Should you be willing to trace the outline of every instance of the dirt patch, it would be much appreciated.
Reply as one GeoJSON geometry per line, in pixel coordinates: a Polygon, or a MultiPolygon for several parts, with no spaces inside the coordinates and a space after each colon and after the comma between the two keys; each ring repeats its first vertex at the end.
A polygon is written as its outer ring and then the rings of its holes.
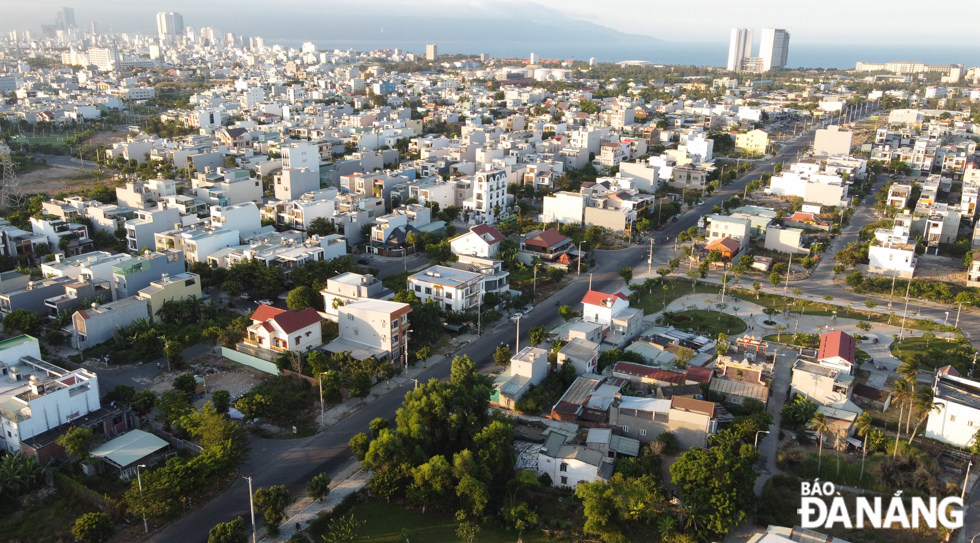
{"type": "Polygon", "coordinates": [[[101,184],[111,186],[116,184],[109,174],[101,174],[96,170],[80,170],[69,168],[52,166],[31,171],[26,173],[18,174],[18,182],[23,193],[44,192],[53,193],[88,188],[101,184]]]}
{"type": "Polygon", "coordinates": [[[913,277],[933,282],[943,282],[961,285],[965,284],[967,277],[967,271],[963,269],[961,263],[952,261],[947,265],[945,261],[937,259],[935,260],[931,259],[927,260],[920,255],[913,277]]]}
{"type": "MultiPolygon", "coordinates": [[[[198,375],[203,375],[209,390],[227,390],[230,394],[233,401],[246,393],[271,375],[264,373],[249,367],[240,365],[220,356],[209,354],[193,360],[190,364],[190,368],[186,371],[198,375]]],[[[162,374],[155,378],[149,388],[158,393],[165,392],[172,389],[172,383],[175,377],[184,372],[175,372],[168,374],[162,374]]],[[[203,406],[203,397],[200,402],[203,406]]]]}

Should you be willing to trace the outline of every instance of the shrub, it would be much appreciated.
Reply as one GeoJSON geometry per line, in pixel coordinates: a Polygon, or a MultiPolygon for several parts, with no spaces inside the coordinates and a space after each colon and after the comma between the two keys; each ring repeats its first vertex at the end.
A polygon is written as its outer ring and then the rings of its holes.
{"type": "Polygon", "coordinates": [[[320,473],[312,478],[307,484],[307,493],[310,498],[318,502],[322,501],[326,498],[330,491],[329,485],[331,484],[331,479],[327,473],[320,473]]]}

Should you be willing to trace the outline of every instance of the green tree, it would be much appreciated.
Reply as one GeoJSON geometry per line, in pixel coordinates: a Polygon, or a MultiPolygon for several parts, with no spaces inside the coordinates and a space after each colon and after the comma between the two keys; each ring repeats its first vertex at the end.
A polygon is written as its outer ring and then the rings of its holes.
{"type": "Polygon", "coordinates": [[[75,457],[79,461],[85,461],[89,459],[89,453],[90,449],[95,442],[95,437],[91,429],[83,427],[71,427],[68,431],[57,438],[56,444],[64,448],[69,455],[75,457]]]}
{"type": "Polygon", "coordinates": [[[390,421],[386,419],[378,417],[374,419],[369,423],[369,427],[371,434],[372,438],[377,438],[380,434],[382,430],[388,429],[390,426],[390,421]]]}
{"type": "Polygon", "coordinates": [[[183,366],[183,356],[184,342],[176,338],[170,338],[166,341],[164,350],[168,364],[172,368],[179,368],[183,366]]]}
{"type": "Polygon", "coordinates": [[[753,289],[755,292],[757,297],[757,301],[760,297],[761,291],[761,287],[762,287],[761,283],[757,281],[753,281],[753,289]]]}
{"type": "Polygon", "coordinates": [[[192,436],[199,439],[201,444],[205,449],[217,447],[222,444],[230,443],[237,458],[236,461],[240,462],[247,453],[247,440],[243,428],[236,422],[217,412],[211,402],[206,402],[201,409],[192,411],[182,416],[178,424],[192,436]]]}
{"type": "Polygon", "coordinates": [[[566,322],[573,317],[573,312],[570,306],[566,305],[559,306],[558,312],[559,316],[565,320],[566,322]]]}
{"type": "Polygon", "coordinates": [[[758,451],[752,446],[743,444],[737,450],[725,445],[715,445],[708,450],[695,448],[681,456],[670,468],[672,481],[677,486],[680,499],[687,509],[692,520],[703,527],[706,532],[715,534],[719,540],[733,528],[745,520],[752,512],[756,498],[753,489],[756,476],[753,466],[758,457],[758,451]]]}
{"type": "Polygon", "coordinates": [[[627,287],[628,287],[633,276],[633,270],[631,266],[626,268],[622,268],[619,272],[620,277],[622,277],[627,287]]]}
{"type": "Polygon", "coordinates": [[[545,340],[547,336],[547,332],[544,326],[537,326],[531,327],[528,331],[528,338],[532,346],[537,346],[545,340]]]}
{"type": "Polygon", "coordinates": [[[294,311],[300,311],[312,307],[316,307],[318,298],[322,299],[318,292],[307,286],[299,286],[290,291],[287,297],[286,303],[288,308],[294,311]]]}
{"type": "Polygon", "coordinates": [[[503,346],[498,346],[493,356],[495,362],[498,365],[506,368],[510,363],[512,356],[509,347],[503,346]]]}
{"type": "Polygon", "coordinates": [[[538,522],[538,515],[530,508],[526,502],[520,502],[504,508],[504,519],[507,524],[518,532],[518,543],[522,542],[523,533],[527,530],[536,526],[538,522]]]}
{"type": "Polygon", "coordinates": [[[859,484],[863,479],[863,475],[867,451],[868,434],[873,427],[871,414],[868,412],[863,412],[857,419],[855,423],[855,429],[859,436],[863,436],[862,457],[862,463],[859,478],[859,484]]]}
{"type": "Polygon", "coordinates": [[[15,309],[2,318],[2,324],[5,331],[9,332],[18,332],[31,335],[37,335],[42,323],[41,315],[25,309],[15,309]]]}
{"type": "Polygon", "coordinates": [[[78,539],[87,543],[104,543],[110,539],[115,533],[115,526],[111,518],[108,514],[100,512],[91,512],[83,515],[77,519],[72,529],[72,534],[78,539]]]}
{"type": "Polygon", "coordinates": [[[320,473],[312,478],[307,484],[306,490],[309,497],[318,502],[322,502],[328,495],[330,491],[331,477],[325,473],[320,473]]]}
{"type": "Polygon", "coordinates": [[[310,223],[307,229],[307,235],[311,236],[315,235],[320,236],[325,236],[335,234],[337,233],[335,225],[330,221],[324,217],[316,217],[310,221],[310,223]]]}
{"type": "Polygon", "coordinates": [[[782,276],[777,272],[773,271],[769,276],[769,281],[773,287],[778,287],[782,280],[782,276]]]}
{"type": "Polygon", "coordinates": [[[360,527],[364,525],[364,521],[360,521],[356,520],[352,512],[331,520],[328,525],[327,534],[321,538],[327,543],[340,543],[354,541],[357,537],[357,532],[360,527]]]}
{"type": "Polygon", "coordinates": [[[172,384],[173,389],[182,392],[190,398],[196,394],[197,382],[193,374],[194,373],[184,373],[177,376],[174,380],[172,384]]]}
{"type": "Polygon", "coordinates": [[[247,525],[240,515],[235,520],[215,525],[209,532],[208,543],[247,543],[248,539],[247,525]]]}
{"type": "Polygon", "coordinates": [[[370,446],[371,440],[364,432],[356,434],[349,442],[349,445],[352,451],[359,462],[362,462],[367,454],[370,446]]]}
{"type": "Polygon", "coordinates": [[[133,401],[133,409],[138,415],[143,416],[147,415],[152,410],[156,403],[157,399],[156,393],[149,389],[143,389],[135,393],[136,394],[133,401]]]}
{"type": "Polygon", "coordinates": [[[211,402],[214,407],[215,412],[221,415],[227,415],[230,407],[231,398],[230,394],[227,390],[219,389],[211,392],[211,402]]]}
{"type": "Polygon", "coordinates": [[[266,488],[260,488],[255,492],[253,497],[255,506],[262,511],[267,532],[274,537],[279,534],[280,525],[285,518],[285,509],[293,500],[285,486],[279,485],[266,488]]]}
{"type": "Polygon", "coordinates": [[[825,414],[821,412],[817,412],[810,421],[807,426],[818,435],[818,474],[820,470],[822,458],[822,452],[823,438],[831,431],[826,418],[825,414]]]}
{"type": "Polygon", "coordinates": [[[872,310],[878,305],[876,301],[870,298],[869,298],[865,300],[864,304],[867,308],[872,310]]]}

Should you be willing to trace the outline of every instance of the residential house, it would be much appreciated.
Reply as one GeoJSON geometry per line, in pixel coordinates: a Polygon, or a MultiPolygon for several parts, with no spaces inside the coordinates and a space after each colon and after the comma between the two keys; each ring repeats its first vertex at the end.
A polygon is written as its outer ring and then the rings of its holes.
{"type": "MultiPolygon", "coordinates": [[[[57,253],[53,262],[46,262],[41,265],[41,273],[46,277],[71,277],[78,280],[83,280],[98,284],[103,287],[108,288],[113,284],[113,270],[116,266],[124,264],[134,258],[130,255],[121,253],[113,254],[103,251],[95,251],[66,258],[63,254],[57,253]]],[[[114,292],[109,295],[115,299],[114,292]]]]}
{"type": "Polygon", "coordinates": [[[887,276],[898,277],[909,279],[913,277],[917,261],[914,243],[909,243],[909,236],[904,226],[896,225],[892,230],[880,229],[875,230],[875,238],[871,243],[868,251],[870,272],[883,274],[887,276]]]}
{"type": "Polygon", "coordinates": [[[507,186],[507,173],[502,169],[487,166],[485,170],[477,172],[474,176],[472,185],[473,189],[472,196],[463,201],[463,208],[470,212],[471,220],[482,223],[495,224],[498,220],[500,211],[505,207],[507,200],[506,190],[507,186]]]}
{"type": "Polygon", "coordinates": [[[150,282],[150,285],[138,291],[137,298],[145,302],[147,309],[147,315],[151,321],[157,322],[159,311],[167,302],[184,300],[190,298],[202,299],[201,280],[198,274],[187,272],[183,272],[175,275],[164,275],[159,279],[150,282]]]}
{"type": "Polygon", "coordinates": [[[972,254],[970,265],[968,269],[967,279],[966,283],[968,287],[980,287],[980,251],[977,251],[972,254]]]}
{"type": "Polygon", "coordinates": [[[543,204],[543,211],[541,217],[542,222],[546,223],[557,222],[563,224],[581,225],[584,220],[584,213],[588,202],[588,198],[580,192],[559,191],[552,194],[544,196],[542,200],[543,204]]]}
{"type": "Polygon", "coordinates": [[[298,312],[289,310],[283,310],[261,304],[251,317],[252,323],[248,328],[244,343],[249,346],[280,353],[287,352],[306,353],[322,345],[322,337],[320,324],[323,319],[314,308],[308,308],[298,312]]]}
{"type": "Polygon", "coordinates": [[[629,307],[628,299],[622,293],[608,294],[597,291],[588,291],[582,300],[583,308],[583,320],[600,324],[605,327],[604,342],[621,347],[641,333],[642,329],[643,311],[629,307]]]}
{"type": "Polygon", "coordinates": [[[233,206],[247,202],[261,202],[263,197],[262,179],[252,177],[250,171],[240,168],[224,168],[218,167],[215,172],[198,172],[192,180],[192,189],[195,196],[212,206],[233,206]]]}
{"type": "Polygon", "coordinates": [[[409,276],[408,281],[408,289],[414,292],[421,301],[434,300],[444,309],[448,311],[467,311],[478,306],[482,298],[483,275],[478,273],[437,265],[409,276]]]}
{"type": "Polygon", "coordinates": [[[535,257],[539,258],[543,261],[553,263],[560,262],[561,258],[574,246],[572,240],[562,235],[556,229],[552,228],[542,232],[536,231],[526,234],[520,245],[519,257],[520,261],[530,265],[535,257]]]}
{"type": "Polygon", "coordinates": [[[736,404],[740,404],[749,399],[756,400],[764,405],[768,403],[771,378],[771,368],[764,363],[752,362],[748,359],[739,361],[727,356],[719,356],[716,365],[716,375],[710,382],[709,389],[714,392],[724,394],[729,402],[736,404]]]}
{"type": "Polygon", "coordinates": [[[980,382],[962,376],[949,365],[936,370],[933,386],[934,403],[941,406],[939,412],[929,414],[924,437],[964,448],[974,444],[977,433],[980,429],[980,382]]]}
{"type": "Polygon", "coordinates": [[[63,312],[71,313],[81,305],[83,301],[98,299],[97,296],[102,296],[104,299],[104,290],[100,289],[98,295],[93,284],[85,280],[64,284],[64,294],[60,294],[44,300],[47,311],[47,316],[51,318],[56,318],[63,312]]]}
{"type": "Polygon", "coordinates": [[[688,164],[672,168],[672,175],[667,183],[668,187],[683,194],[688,190],[703,192],[707,181],[707,171],[691,164],[688,164]]]}
{"type": "Polygon", "coordinates": [[[821,338],[817,356],[817,360],[819,364],[830,367],[839,369],[844,373],[853,374],[853,370],[856,358],[856,339],[843,331],[836,331],[831,333],[822,335],[821,338]]]}
{"type": "Polygon", "coordinates": [[[503,267],[504,261],[474,256],[461,255],[456,262],[452,263],[452,268],[465,271],[479,273],[481,277],[481,302],[488,293],[499,296],[510,293],[508,278],[510,272],[503,267]]]}
{"type": "Polygon", "coordinates": [[[769,141],[768,133],[760,129],[757,129],[744,133],[737,134],[735,140],[735,149],[752,154],[764,155],[767,152],[769,141]]]}
{"type": "Polygon", "coordinates": [[[730,238],[739,243],[739,247],[738,254],[745,254],[748,249],[751,236],[751,222],[745,219],[734,218],[716,214],[708,215],[707,236],[708,242],[724,238],[730,238]]]}
{"type": "Polygon", "coordinates": [[[615,398],[627,381],[623,379],[612,377],[604,378],[587,374],[577,378],[553,407],[551,411],[551,419],[566,422],[575,422],[606,423],[609,419],[609,409],[615,398]]]}
{"type": "Polygon", "coordinates": [[[717,432],[720,424],[732,419],[721,406],[712,402],[675,395],[668,399],[661,399],[630,396],[620,396],[612,405],[610,411],[609,424],[620,431],[622,436],[633,438],[645,443],[654,442],[662,432],[671,432],[677,437],[681,449],[689,449],[693,447],[706,447],[709,435],[717,432]]]}
{"type": "Polygon", "coordinates": [[[125,222],[127,249],[132,253],[137,254],[143,252],[143,248],[156,248],[155,235],[172,229],[177,225],[183,224],[180,213],[177,209],[164,207],[161,203],[161,207],[154,209],[140,209],[135,212],[136,217],[125,222]]]}
{"type": "Polygon", "coordinates": [[[537,473],[539,477],[546,474],[550,477],[555,487],[575,490],[579,483],[585,482],[608,481],[612,476],[615,467],[614,458],[608,456],[601,451],[588,448],[586,445],[572,445],[566,444],[567,436],[553,431],[549,436],[543,448],[538,452],[537,473]]]}
{"type": "Polygon", "coordinates": [[[31,217],[30,221],[33,234],[46,236],[52,252],[62,251],[66,256],[72,256],[91,251],[95,244],[89,237],[88,228],[84,225],[66,221],[60,219],[50,220],[41,218],[31,217]]]}
{"type": "Polygon", "coordinates": [[[530,346],[524,348],[511,358],[510,364],[506,371],[495,379],[490,398],[491,404],[514,410],[517,403],[532,386],[537,386],[547,377],[550,367],[547,350],[530,346]]]}
{"type": "Polygon", "coordinates": [[[81,308],[72,315],[72,329],[71,346],[79,350],[93,347],[113,338],[119,330],[128,326],[137,320],[148,318],[148,311],[146,301],[135,297],[129,297],[105,304],[94,304],[89,308],[81,308]]]}
{"type": "Polygon", "coordinates": [[[472,226],[470,231],[454,238],[450,242],[451,248],[454,255],[467,255],[488,258],[494,258],[499,252],[500,244],[504,239],[504,235],[495,228],[485,224],[472,226]]]}
{"type": "Polygon", "coordinates": [[[354,359],[361,360],[371,357],[380,360],[407,361],[407,351],[410,331],[408,317],[412,307],[408,304],[367,298],[352,302],[338,308],[339,337],[326,346],[325,350],[331,353],[349,352],[354,359]]]}
{"type": "Polygon", "coordinates": [[[886,201],[888,206],[894,207],[900,210],[907,207],[912,191],[911,185],[905,184],[892,184],[889,189],[888,197],[886,201]]]}
{"type": "Polygon", "coordinates": [[[576,375],[591,374],[597,373],[597,368],[599,353],[599,344],[582,338],[573,338],[557,353],[557,362],[560,367],[564,367],[565,364],[571,364],[575,369],[576,375]]]}
{"type": "Polygon", "coordinates": [[[161,252],[149,252],[113,266],[111,286],[113,300],[121,300],[128,297],[137,295],[139,291],[149,286],[154,281],[166,275],[171,276],[182,273],[186,270],[183,251],[168,250],[161,252]]]}
{"type": "Polygon", "coordinates": [[[380,280],[369,274],[363,275],[351,272],[347,272],[329,279],[326,285],[320,292],[324,299],[324,312],[328,320],[336,322],[339,314],[338,307],[359,301],[372,299],[383,300],[389,300],[395,295],[394,291],[385,287],[380,280]]]}
{"type": "Polygon", "coordinates": [[[786,254],[809,254],[809,249],[803,247],[804,230],[799,228],[781,228],[773,225],[766,230],[764,248],[769,250],[786,254]]]}
{"type": "Polygon", "coordinates": [[[800,360],[794,363],[792,374],[791,391],[805,396],[817,403],[826,406],[833,406],[842,404],[850,399],[854,382],[854,376],[837,368],[800,360]]]}
{"type": "Polygon", "coordinates": [[[0,293],[0,315],[6,315],[15,310],[24,309],[42,315],[48,314],[47,300],[57,298],[65,295],[67,286],[78,282],[70,277],[61,277],[30,282],[26,287],[18,288],[0,293]]]}

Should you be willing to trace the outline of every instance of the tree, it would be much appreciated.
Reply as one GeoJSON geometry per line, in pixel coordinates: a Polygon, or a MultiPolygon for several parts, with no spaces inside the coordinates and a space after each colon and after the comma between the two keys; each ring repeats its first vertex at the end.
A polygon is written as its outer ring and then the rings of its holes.
{"type": "Polygon", "coordinates": [[[324,236],[336,234],[336,228],[334,224],[324,217],[316,217],[310,221],[310,223],[307,229],[307,235],[311,236],[315,235],[320,236],[324,236]]]}
{"type": "Polygon", "coordinates": [[[922,334],[922,339],[925,341],[927,349],[929,346],[929,344],[937,338],[936,334],[930,331],[927,331],[922,334]]]}
{"type": "Polygon", "coordinates": [[[864,332],[867,332],[871,330],[872,326],[871,324],[865,321],[860,321],[856,323],[856,327],[860,330],[864,332]]]}
{"type": "Polygon", "coordinates": [[[699,270],[688,270],[686,273],[687,276],[692,279],[692,292],[696,287],[697,281],[701,276],[699,270]]]}
{"type": "Polygon", "coordinates": [[[424,361],[428,360],[432,356],[433,352],[430,346],[427,345],[420,348],[416,353],[416,360],[419,361],[424,361]]]}
{"type": "Polygon", "coordinates": [[[312,478],[307,484],[306,490],[309,497],[318,502],[322,502],[328,495],[330,491],[329,485],[331,484],[331,479],[329,475],[325,473],[320,473],[312,478]]]}
{"type": "Polygon", "coordinates": [[[541,343],[545,340],[547,336],[547,332],[544,326],[536,326],[528,329],[528,337],[530,342],[532,346],[536,346],[541,343]]]}
{"type": "Polygon", "coordinates": [[[133,409],[139,416],[147,415],[152,410],[156,403],[157,397],[156,393],[149,389],[142,389],[136,393],[133,402],[133,409]]]}
{"type": "Polygon", "coordinates": [[[172,384],[173,389],[184,393],[189,398],[193,397],[196,393],[197,383],[193,373],[185,373],[177,376],[174,380],[172,384]]]}
{"type": "Polygon", "coordinates": [[[863,473],[866,459],[868,435],[872,428],[872,415],[868,412],[863,412],[857,419],[855,423],[855,428],[859,436],[863,436],[862,459],[861,472],[860,470],[859,483],[863,478],[863,473]]]}
{"type": "Polygon", "coordinates": [[[463,520],[465,521],[459,521],[457,525],[456,534],[459,539],[462,543],[473,543],[480,531],[480,527],[478,524],[463,520]]]}
{"type": "Polygon", "coordinates": [[[718,539],[747,518],[752,511],[756,499],[753,488],[757,473],[752,467],[758,458],[758,451],[750,445],[742,444],[737,450],[727,445],[714,445],[708,450],[694,448],[681,456],[670,468],[672,480],[677,487],[680,499],[687,509],[692,522],[702,525],[705,531],[718,535],[718,539]]]}
{"type": "Polygon", "coordinates": [[[247,526],[243,518],[239,515],[235,520],[215,525],[209,532],[208,543],[247,543],[248,539],[247,526]]]}
{"type": "Polygon", "coordinates": [[[512,357],[509,347],[503,346],[498,346],[493,356],[495,362],[498,365],[506,368],[510,363],[512,357]]]}
{"type": "Polygon", "coordinates": [[[754,280],[753,284],[753,288],[756,294],[758,300],[760,299],[761,289],[762,286],[760,282],[754,280]]]}
{"type": "Polygon", "coordinates": [[[526,502],[520,502],[504,508],[504,519],[507,524],[518,531],[518,543],[522,543],[522,538],[524,531],[537,525],[538,521],[537,514],[530,508],[526,502]]]}
{"type": "Polygon", "coordinates": [[[782,279],[782,277],[778,272],[774,271],[769,275],[769,281],[773,287],[778,287],[782,279]]]}
{"type": "Polygon", "coordinates": [[[115,526],[111,518],[108,514],[100,512],[91,512],[85,514],[77,519],[72,529],[72,534],[78,539],[88,543],[104,543],[110,539],[115,533],[115,526]]]}
{"type": "Polygon", "coordinates": [[[619,272],[620,277],[622,277],[627,287],[628,287],[633,276],[633,267],[628,267],[626,268],[622,268],[619,272]]]}
{"type": "Polygon", "coordinates": [[[558,310],[558,315],[566,321],[570,320],[573,316],[573,312],[570,306],[566,305],[561,305],[558,310]]]}
{"type": "Polygon", "coordinates": [[[381,431],[390,428],[390,421],[386,419],[378,417],[374,419],[369,423],[369,427],[372,437],[376,439],[380,435],[381,431]]]}
{"type": "Polygon", "coordinates": [[[364,432],[357,434],[349,440],[349,445],[359,462],[363,462],[366,455],[369,449],[371,440],[364,432]]]}
{"type": "Polygon", "coordinates": [[[864,305],[870,309],[872,310],[877,306],[877,302],[874,300],[870,298],[869,298],[865,300],[864,305]]]}
{"type": "Polygon", "coordinates": [[[911,404],[914,392],[912,383],[907,379],[900,379],[893,382],[889,390],[893,393],[893,405],[898,404],[900,408],[899,424],[896,429],[896,442],[892,457],[897,457],[897,453],[901,427],[900,423],[903,417],[904,409],[907,403],[911,408],[911,404]]]}
{"type": "Polygon", "coordinates": [[[247,452],[247,442],[244,430],[238,423],[217,412],[211,402],[206,402],[202,408],[183,415],[179,420],[179,425],[192,436],[199,439],[202,446],[206,449],[229,443],[231,444],[239,462],[247,452]]]}
{"type": "Polygon", "coordinates": [[[410,232],[406,234],[405,241],[406,244],[412,246],[413,248],[417,248],[419,241],[419,235],[414,232],[410,232]]]}
{"type": "Polygon", "coordinates": [[[911,445],[921,425],[928,417],[932,412],[940,413],[946,404],[936,402],[933,389],[929,387],[920,387],[916,392],[913,401],[912,409],[919,414],[917,424],[911,432],[908,444],[911,445]]]}
{"type": "Polygon", "coordinates": [[[15,309],[2,318],[2,324],[5,331],[10,332],[18,332],[31,335],[36,335],[42,323],[42,318],[37,313],[24,309],[15,309]]]}
{"type": "Polygon", "coordinates": [[[64,448],[67,453],[71,456],[75,456],[79,461],[85,461],[89,459],[89,452],[91,447],[95,442],[95,437],[91,429],[83,427],[71,427],[67,432],[57,438],[56,444],[64,448]]]}
{"type": "Polygon", "coordinates": [[[211,402],[214,407],[215,412],[222,415],[227,415],[229,410],[231,398],[229,391],[221,389],[212,391],[211,396],[211,402]]]}
{"type": "Polygon", "coordinates": [[[176,338],[171,338],[166,341],[164,350],[168,364],[172,368],[178,368],[183,366],[183,354],[184,342],[176,338]]]}
{"type": "Polygon", "coordinates": [[[825,414],[821,412],[817,412],[808,424],[808,427],[818,435],[818,444],[819,448],[818,457],[818,473],[820,473],[820,469],[822,458],[822,450],[823,438],[831,431],[827,421],[825,414]]]}
{"type": "Polygon", "coordinates": [[[274,536],[278,535],[280,525],[285,518],[285,509],[293,500],[285,486],[278,485],[265,488],[260,488],[253,495],[255,506],[262,511],[265,524],[268,533],[274,536]]]}
{"type": "Polygon", "coordinates": [[[846,271],[846,266],[842,264],[838,264],[833,267],[833,271],[835,276],[835,279],[845,271],[846,271]]]}
{"type": "Polygon", "coordinates": [[[330,543],[340,543],[352,541],[357,538],[357,530],[366,522],[356,520],[352,512],[331,520],[328,525],[328,531],[327,535],[323,536],[323,541],[330,543]]]}
{"type": "Polygon", "coordinates": [[[290,291],[287,297],[286,303],[288,308],[294,311],[301,311],[308,308],[317,306],[317,299],[322,299],[318,292],[307,286],[299,286],[290,291]]]}
{"type": "Polygon", "coordinates": [[[812,257],[808,256],[803,259],[801,264],[805,270],[809,273],[815,268],[817,264],[817,260],[812,257]]]}

